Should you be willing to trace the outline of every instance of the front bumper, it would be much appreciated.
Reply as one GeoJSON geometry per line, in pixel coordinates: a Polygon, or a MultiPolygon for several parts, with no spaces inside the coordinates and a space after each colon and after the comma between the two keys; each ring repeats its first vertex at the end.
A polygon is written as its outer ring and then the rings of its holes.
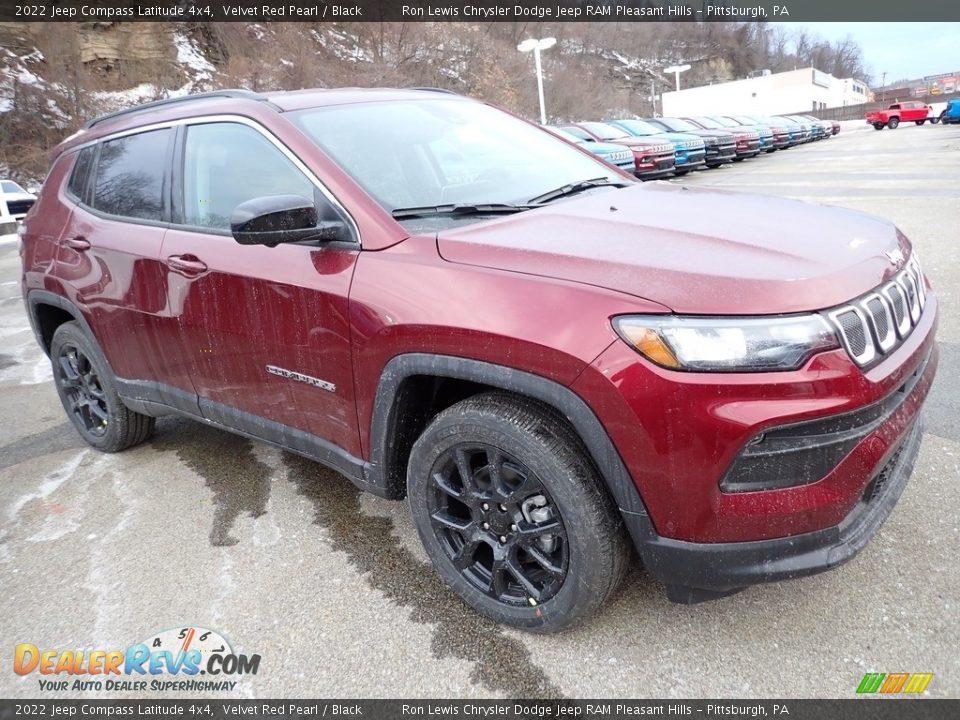
{"type": "Polygon", "coordinates": [[[900,442],[887,453],[879,471],[874,475],[854,510],[838,525],[817,531],[783,538],[739,543],[692,543],[651,535],[646,525],[641,531],[649,535],[638,544],[646,568],[651,575],[667,585],[668,596],[674,601],[688,604],[723,596],[755,584],[798,578],[824,572],[853,558],[877,532],[899,499],[911,475],[920,446],[922,423],[918,420],[908,430],[900,442]]]}
{"type": "Polygon", "coordinates": [[[644,163],[644,166],[634,168],[634,173],[637,178],[644,180],[652,180],[666,177],[672,174],[675,168],[675,163],[674,152],[670,152],[655,156],[650,163],[644,163]]]}
{"type": "Polygon", "coordinates": [[[691,150],[689,151],[678,151],[676,154],[675,164],[677,170],[686,171],[699,169],[705,166],[705,150],[691,150]]]}
{"type": "Polygon", "coordinates": [[[705,161],[708,166],[714,166],[732,162],[736,156],[736,147],[733,143],[728,145],[712,146],[707,147],[705,153],[705,161]]]}
{"type": "Polygon", "coordinates": [[[754,157],[760,153],[761,149],[759,139],[753,139],[742,143],[738,143],[736,147],[736,159],[744,159],[754,157]]]}

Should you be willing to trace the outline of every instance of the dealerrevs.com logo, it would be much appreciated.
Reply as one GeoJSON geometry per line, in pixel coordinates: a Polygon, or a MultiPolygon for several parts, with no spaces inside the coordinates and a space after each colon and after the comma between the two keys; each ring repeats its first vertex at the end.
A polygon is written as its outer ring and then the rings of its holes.
{"type": "Polygon", "coordinates": [[[14,647],[14,672],[21,676],[38,675],[39,690],[46,692],[67,691],[103,691],[112,692],[135,691],[232,691],[238,684],[238,680],[229,679],[237,676],[254,675],[258,672],[261,658],[259,654],[247,655],[235,653],[229,642],[218,632],[198,627],[185,627],[163,631],[125,649],[61,650],[46,649],[30,643],[21,643],[14,647]]]}

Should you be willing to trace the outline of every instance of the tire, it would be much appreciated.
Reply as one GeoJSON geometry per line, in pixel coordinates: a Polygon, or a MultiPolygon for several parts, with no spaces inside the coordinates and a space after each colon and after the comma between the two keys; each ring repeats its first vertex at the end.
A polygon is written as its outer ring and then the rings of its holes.
{"type": "Polygon", "coordinates": [[[101,451],[111,453],[123,450],[145,441],[155,428],[155,418],[143,415],[127,408],[117,394],[114,377],[104,356],[96,341],[89,337],[77,322],[67,322],[58,327],[52,338],[50,352],[55,385],[65,412],[84,441],[101,451]]]}
{"type": "Polygon", "coordinates": [[[927,121],[925,120],[917,120],[919,121],[915,121],[915,122],[917,126],[921,126],[927,121]]]}
{"type": "Polygon", "coordinates": [[[874,124],[873,122],[874,129],[879,131],[883,129],[884,128],[884,124],[880,122],[875,122],[874,124]]]}
{"type": "Polygon", "coordinates": [[[943,111],[937,118],[932,118],[931,121],[933,123],[942,122],[940,123],[946,124],[945,120],[946,112],[947,111],[943,111]]]}
{"type": "Polygon", "coordinates": [[[613,595],[628,568],[630,552],[622,520],[578,437],[552,408],[531,400],[498,392],[471,397],[438,414],[413,445],[408,466],[408,502],[422,542],[441,578],[469,605],[488,618],[523,630],[544,633],[560,631],[596,611],[613,595]]]}
{"type": "Polygon", "coordinates": [[[889,118],[888,125],[889,129],[893,130],[897,128],[899,124],[899,118],[895,117],[889,118]]]}

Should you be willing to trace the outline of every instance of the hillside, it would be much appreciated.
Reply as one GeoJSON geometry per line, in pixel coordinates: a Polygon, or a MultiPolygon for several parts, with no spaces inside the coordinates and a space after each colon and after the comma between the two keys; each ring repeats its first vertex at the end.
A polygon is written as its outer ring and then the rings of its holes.
{"type": "Polygon", "coordinates": [[[669,81],[659,69],[679,61],[693,64],[683,83],[693,85],[742,77],[761,69],[777,70],[812,64],[837,76],[867,76],[859,49],[853,41],[832,45],[802,32],[789,34],[761,23],[314,23],[269,25],[230,23],[0,23],[0,172],[34,183],[46,170],[49,149],[91,116],[152,99],[227,86],[263,90],[348,86],[439,86],[490,101],[533,118],[538,110],[531,55],[516,52],[516,44],[527,37],[555,36],[559,44],[543,55],[548,115],[553,119],[649,114],[651,90],[658,94],[669,81]]]}

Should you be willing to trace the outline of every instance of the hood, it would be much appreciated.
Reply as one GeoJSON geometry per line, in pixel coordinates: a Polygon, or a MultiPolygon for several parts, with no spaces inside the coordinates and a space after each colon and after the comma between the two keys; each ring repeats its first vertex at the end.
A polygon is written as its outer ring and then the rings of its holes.
{"type": "Polygon", "coordinates": [[[440,254],[446,261],[573,281],[615,290],[662,304],[676,312],[702,314],[773,314],[818,310],[840,304],[875,287],[898,269],[885,252],[903,262],[896,250],[909,257],[909,244],[891,223],[854,211],[768,197],[705,189],[691,189],[658,183],[584,195],[504,218],[439,232],[437,240],[440,254]]]}
{"type": "Polygon", "coordinates": [[[695,130],[691,130],[689,134],[694,134],[703,138],[719,138],[721,141],[726,140],[730,142],[734,141],[735,137],[732,131],[705,129],[699,129],[695,130]]]}
{"type": "Polygon", "coordinates": [[[669,141],[680,148],[686,148],[688,142],[695,142],[698,146],[703,143],[703,138],[692,133],[663,132],[659,134],[647,137],[664,139],[669,141]]]}
{"type": "Polygon", "coordinates": [[[617,138],[615,143],[633,148],[645,148],[662,147],[668,150],[673,150],[673,144],[666,139],[659,136],[639,137],[641,136],[633,136],[624,138],[617,138]]]}
{"type": "Polygon", "coordinates": [[[628,147],[622,144],[617,144],[606,142],[596,141],[598,142],[587,142],[581,143],[581,146],[595,154],[602,155],[606,155],[618,153],[629,149],[628,147]]]}

